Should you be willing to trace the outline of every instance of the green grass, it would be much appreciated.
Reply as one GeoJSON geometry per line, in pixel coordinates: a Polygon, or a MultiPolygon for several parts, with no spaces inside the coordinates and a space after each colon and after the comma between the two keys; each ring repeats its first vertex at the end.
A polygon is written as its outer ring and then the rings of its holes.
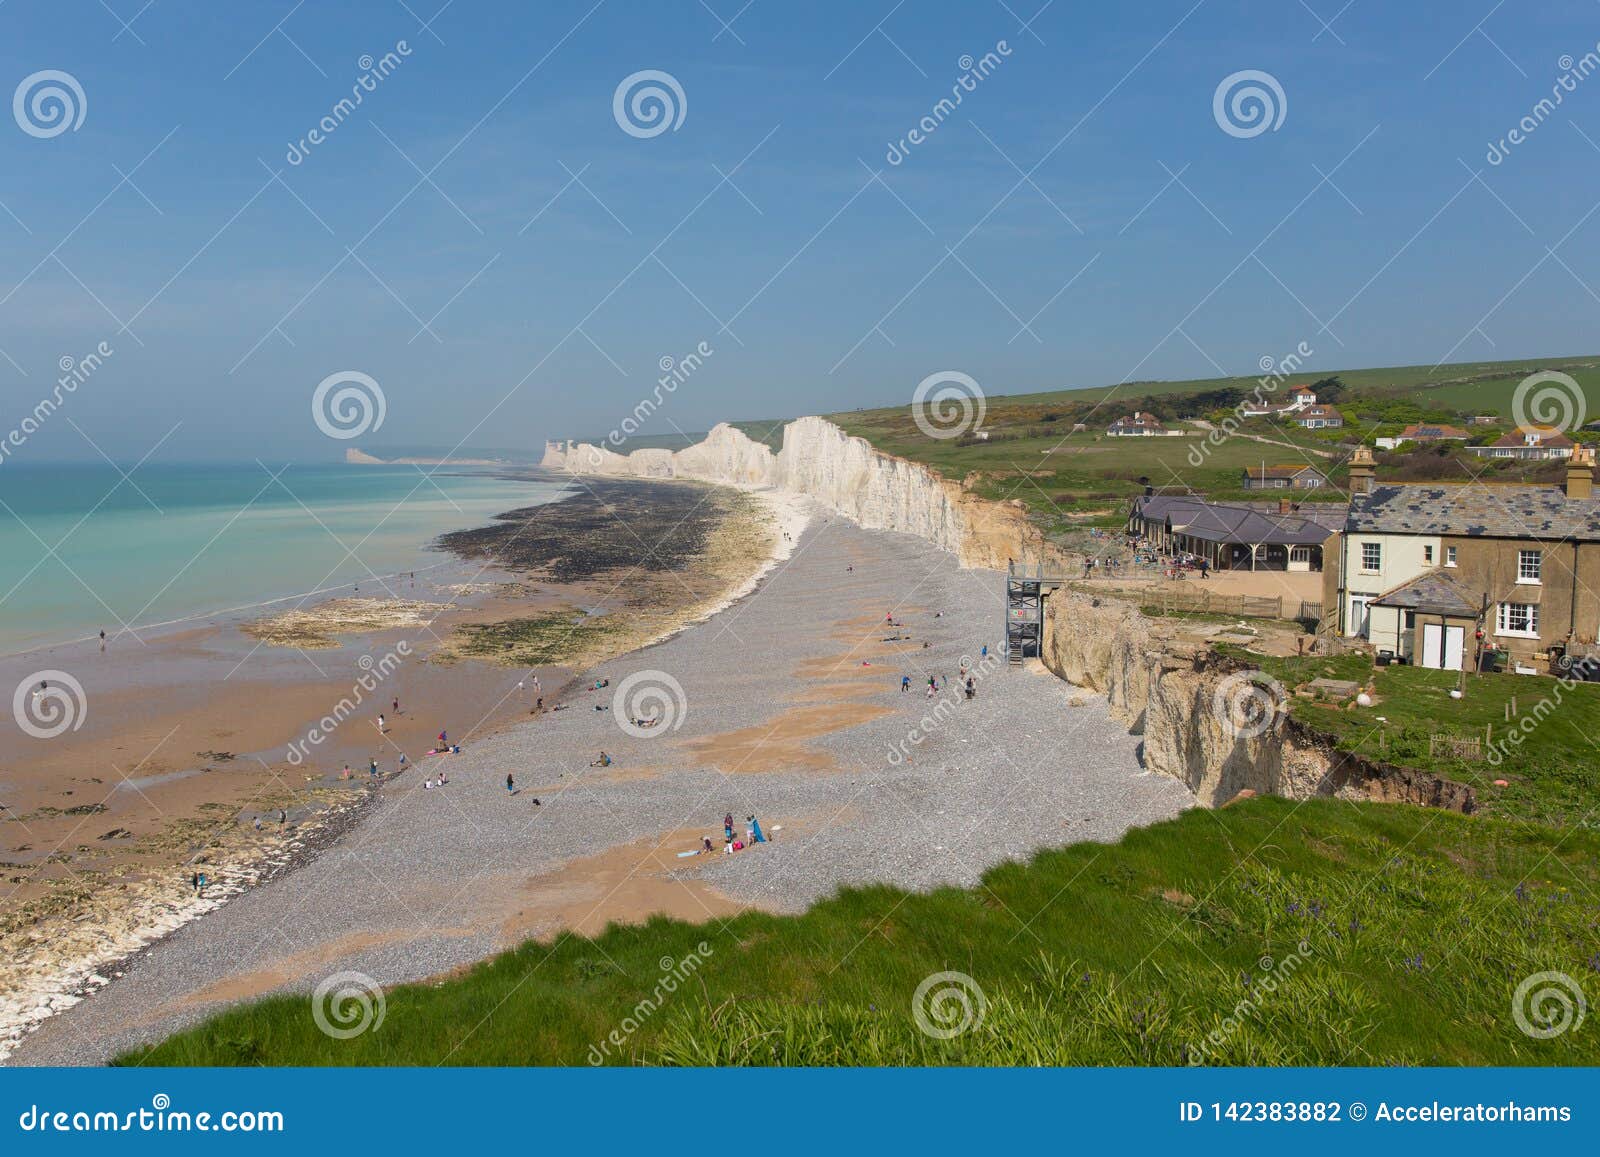
{"type": "Polygon", "coordinates": [[[796,918],[747,913],[723,925],[690,926],[659,918],[642,927],[612,927],[594,941],[569,936],[552,945],[529,943],[452,979],[390,990],[381,1028],[350,1040],[332,1040],[315,1027],[307,997],[283,997],[239,1008],[118,1063],[156,1065],[489,1065],[610,1063],[721,1064],[1600,1064],[1600,1034],[1582,1031],[1537,1041],[1518,1031],[1511,1014],[1512,991],[1525,976],[1555,969],[1597,987],[1595,891],[1600,835],[1400,806],[1262,799],[1215,812],[1195,810],[1106,846],[1082,844],[990,870],[980,888],[910,895],[887,887],[848,891],[796,918]],[[983,1022],[946,1041],[918,1031],[912,997],[926,976],[961,971],[984,993],[983,1022]],[[689,960],[703,941],[709,950],[663,992],[663,964],[689,960]]]}
{"type": "MultiPolygon", "coordinates": [[[[1531,373],[1544,368],[1564,370],[1586,385],[1583,370],[1600,375],[1600,356],[1575,356],[1488,362],[1305,371],[1285,379],[1281,389],[1337,375],[1351,391],[1409,394],[1424,390],[1430,399],[1436,391],[1457,391],[1448,404],[1454,404],[1457,397],[1471,401],[1498,396],[1503,388],[1507,402],[1516,383],[1531,373]]],[[[1259,375],[1170,381],[1150,380],[1031,393],[990,396],[990,400],[1022,404],[1077,402],[1199,392],[1228,387],[1253,389],[1261,376],[1259,375]]]]}
{"type": "Polygon", "coordinates": [[[1463,700],[1451,700],[1448,692],[1457,686],[1458,673],[1405,666],[1373,668],[1365,655],[1278,660],[1250,654],[1246,657],[1289,688],[1319,676],[1373,683],[1378,699],[1371,709],[1346,709],[1323,702],[1294,699],[1291,712],[1317,730],[1337,736],[1339,748],[1426,771],[1475,787],[1484,813],[1539,821],[1563,828],[1600,820],[1600,684],[1563,684],[1553,677],[1501,674],[1467,675],[1463,700]],[[1432,735],[1484,740],[1485,759],[1434,758],[1429,752],[1432,735]],[[1505,788],[1494,786],[1496,778],[1508,781],[1505,788]],[[1517,744],[1507,740],[1514,732],[1521,737],[1517,744]]]}

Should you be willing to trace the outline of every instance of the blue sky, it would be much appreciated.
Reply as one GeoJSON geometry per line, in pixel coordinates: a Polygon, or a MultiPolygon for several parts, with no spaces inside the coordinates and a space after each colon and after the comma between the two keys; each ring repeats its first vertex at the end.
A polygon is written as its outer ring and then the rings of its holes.
{"type": "Polygon", "coordinates": [[[59,362],[107,342],[114,352],[10,460],[114,456],[332,458],[352,443],[324,437],[310,416],[311,393],[327,375],[353,369],[377,380],[387,402],[384,425],[353,443],[513,446],[612,429],[656,383],[659,362],[707,344],[714,352],[650,423],[654,430],[901,402],[928,373],[959,369],[994,394],[1153,378],[1246,372],[1305,341],[1320,368],[1595,353],[1600,281],[1600,75],[1581,80],[1498,165],[1485,156],[1600,38],[1600,4],[1550,0],[1533,16],[1511,4],[1157,2],[1086,7],[1057,1],[787,3],[734,0],[517,4],[472,0],[292,1],[9,0],[0,4],[0,97],[42,69],[70,73],[88,105],[78,129],[40,137],[0,118],[0,430],[11,429],[53,388],[59,362]],[[642,69],[670,73],[685,94],[682,124],[652,137],[630,136],[612,115],[618,84],[642,69]],[[1243,69],[1270,73],[1285,95],[1282,124],[1252,137],[1225,133],[1212,113],[1218,83],[1243,69]],[[297,165],[285,158],[376,59],[405,41],[409,54],[297,165]],[[885,154],[1002,40],[1010,51],[898,165],[885,154]]]}

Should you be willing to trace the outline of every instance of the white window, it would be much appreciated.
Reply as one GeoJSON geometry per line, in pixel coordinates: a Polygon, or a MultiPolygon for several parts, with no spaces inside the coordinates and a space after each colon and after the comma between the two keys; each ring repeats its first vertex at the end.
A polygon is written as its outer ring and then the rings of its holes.
{"type": "Polygon", "coordinates": [[[1457,547],[1448,545],[1445,549],[1445,564],[1448,568],[1457,566],[1457,547]]]}
{"type": "Polygon", "coordinates": [[[1517,583],[1539,583],[1542,565],[1542,550],[1518,550],[1518,562],[1517,583]]]}
{"type": "Polygon", "coordinates": [[[1292,546],[1289,557],[1291,562],[1310,562],[1310,547],[1306,546],[1292,546]]]}
{"type": "Polygon", "coordinates": [[[1425,545],[1423,549],[1424,562],[1431,565],[1434,561],[1434,548],[1430,545],[1425,545]]]}
{"type": "Polygon", "coordinates": [[[1538,638],[1538,604],[1499,603],[1497,610],[1497,623],[1496,634],[1538,638]]]}
{"type": "Polygon", "coordinates": [[[1381,570],[1382,560],[1382,543],[1364,542],[1361,547],[1362,553],[1362,571],[1375,572],[1381,570]]]}

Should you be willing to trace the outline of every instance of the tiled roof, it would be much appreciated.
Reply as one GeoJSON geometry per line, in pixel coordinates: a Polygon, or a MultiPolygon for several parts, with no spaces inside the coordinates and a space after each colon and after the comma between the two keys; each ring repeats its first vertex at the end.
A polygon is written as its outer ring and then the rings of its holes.
{"type": "Polygon", "coordinates": [[[1258,466],[1245,467],[1247,475],[1252,478],[1277,478],[1284,477],[1291,478],[1307,470],[1317,471],[1315,467],[1308,464],[1278,464],[1264,467],[1258,466]]]}
{"type": "Polygon", "coordinates": [[[1137,499],[1135,507],[1140,516],[1151,521],[1170,522],[1174,531],[1208,541],[1237,544],[1321,545],[1333,531],[1314,520],[1295,514],[1270,514],[1245,506],[1210,503],[1191,498],[1152,496],[1137,499]]]}
{"type": "Polygon", "coordinates": [[[1436,573],[1428,573],[1399,586],[1375,601],[1374,605],[1409,609],[1458,617],[1476,617],[1480,608],[1467,600],[1446,576],[1436,573]]]}
{"type": "Polygon", "coordinates": [[[1492,445],[1496,447],[1522,447],[1531,445],[1543,447],[1558,447],[1563,448],[1575,446],[1573,440],[1557,429],[1520,428],[1497,439],[1492,445]],[[1525,434],[1539,434],[1538,440],[1531,444],[1526,441],[1525,434]]]}
{"type": "Polygon", "coordinates": [[[1401,430],[1400,438],[1413,440],[1422,439],[1456,439],[1465,440],[1471,436],[1466,431],[1456,427],[1447,425],[1413,424],[1401,430]]]}
{"type": "Polygon", "coordinates": [[[1600,498],[1569,499],[1561,486],[1476,484],[1442,485],[1377,485],[1368,493],[1353,496],[1348,526],[1351,532],[1396,533],[1600,541],[1600,498]]]}

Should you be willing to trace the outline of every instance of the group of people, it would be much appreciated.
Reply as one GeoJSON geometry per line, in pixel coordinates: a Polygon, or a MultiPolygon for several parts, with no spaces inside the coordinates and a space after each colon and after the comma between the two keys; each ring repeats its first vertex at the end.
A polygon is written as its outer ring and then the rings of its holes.
{"type": "MultiPolygon", "coordinates": [[[[736,834],[733,815],[730,811],[724,818],[724,853],[731,853],[744,850],[758,843],[769,842],[754,814],[747,816],[745,829],[742,838],[736,834]]],[[[711,838],[707,836],[702,838],[702,847],[699,854],[713,853],[714,849],[711,838]]]]}

